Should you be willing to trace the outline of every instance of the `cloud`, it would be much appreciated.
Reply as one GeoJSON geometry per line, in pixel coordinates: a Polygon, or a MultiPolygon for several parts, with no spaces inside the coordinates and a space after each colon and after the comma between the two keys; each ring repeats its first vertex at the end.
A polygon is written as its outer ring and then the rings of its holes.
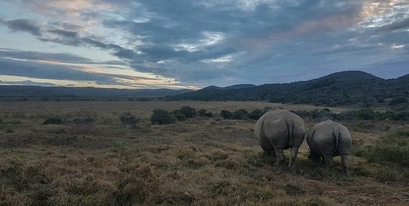
{"type": "Polygon", "coordinates": [[[48,30],[48,32],[63,36],[63,37],[70,38],[76,38],[78,37],[78,33],[74,31],[70,31],[59,29],[55,29],[51,30],[48,30]]]}
{"type": "MultiPolygon", "coordinates": [[[[137,71],[167,77],[187,85],[205,86],[210,84],[261,83],[281,82],[295,80],[305,80],[305,73],[323,74],[327,71],[337,71],[351,68],[356,70],[374,68],[383,63],[407,57],[408,53],[409,38],[405,29],[409,26],[407,13],[409,2],[388,1],[352,0],[339,1],[319,0],[301,0],[297,1],[277,0],[273,1],[263,0],[216,0],[196,1],[174,0],[167,2],[160,0],[119,1],[107,0],[60,0],[30,1],[16,0],[14,4],[21,6],[39,14],[41,18],[1,20],[1,24],[13,31],[29,33],[41,41],[71,46],[88,48],[91,53],[95,49],[105,50],[125,64],[137,71]]],[[[59,55],[50,57],[62,62],[75,61],[81,62],[93,60],[59,55]]],[[[30,54],[19,53],[20,57],[30,61],[30,54]]],[[[401,66],[397,66],[396,72],[401,71],[401,66]]]]}
{"type": "Polygon", "coordinates": [[[389,24],[382,26],[377,29],[379,31],[385,32],[386,31],[392,31],[407,28],[409,28],[409,18],[406,18],[406,19],[399,21],[393,22],[389,24]]]}
{"type": "Polygon", "coordinates": [[[41,36],[41,32],[39,26],[35,24],[35,22],[25,19],[17,19],[13,20],[5,21],[4,20],[0,22],[7,26],[10,30],[14,31],[18,31],[27,32],[35,36],[41,36]]]}
{"type": "Polygon", "coordinates": [[[81,57],[76,55],[63,53],[48,53],[33,51],[22,51],[18,50],[2,49],[0,47],[0,57],[6,58],[10,58],[24,60],[36,60],[53,61],[69,63],[92,63],[92,60],[88,58],[81,57]]]}
{"type": "Polygon", "coordinates": [[[33,61],[16,60],[10,59],[0,58],[0,74],[5,75],[27,77],[37,78],[44,79],[69,80],[82,81],[94,81],[101,84],[112,84],[116,83],[114,79],[110,77],[102,75],[94,74],[82,71],[76,70],[70,67],[62,65],[50,64],[33,61]]]}

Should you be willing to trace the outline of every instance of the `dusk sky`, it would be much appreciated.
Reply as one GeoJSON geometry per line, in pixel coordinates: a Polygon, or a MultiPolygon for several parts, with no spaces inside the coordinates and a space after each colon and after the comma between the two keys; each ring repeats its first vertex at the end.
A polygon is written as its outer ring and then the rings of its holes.
{"type": "Polygon", "coordinates": [[[409,73],[409,0],[281,0],[120,0],[0,0],[0,84],[5,85],[79,86],[113,88],[187,88],[196,89],[211,85],[222,86],[237,84],[249,84],[282,83],[314,79],[338,71],[361,70],[386,79],[395,78],[409,73]]]}

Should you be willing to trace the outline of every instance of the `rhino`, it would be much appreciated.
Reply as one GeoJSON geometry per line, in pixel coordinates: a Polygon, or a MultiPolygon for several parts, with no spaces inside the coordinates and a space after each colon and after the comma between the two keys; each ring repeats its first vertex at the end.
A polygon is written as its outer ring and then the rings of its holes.
{"type": "Polygon", "coordinates": [[[285,158],[283,150],[291,148],[291,156],[289,159],[289,167],[293,166],[298,152],[298,150],[304,140],[305,131],[303,119],[297,115],[289,111],[280,109],[276,109],[268,112],[259,118],[256,124],[255,129],[255,135],[265,155],[272,158],[277,160],[275,164],[279,165],[283,162],[285,158]]]}
{"type": "Polygon", "coordinates": [[[330,168],[334,167],[333,158],[335,156],[341,156],[341,164],[344,172],[349,174],[348,167],[348,156],[351,150],[352,146],[352,139],[349,130],[344,126],[339,123],[330,120],[326,120],[314,126],[307,132],[306,137],[308,145],[310,149],[309,159],[310,159],[316,162],[322,161],[325,162],[326,166],[330,168]]]}

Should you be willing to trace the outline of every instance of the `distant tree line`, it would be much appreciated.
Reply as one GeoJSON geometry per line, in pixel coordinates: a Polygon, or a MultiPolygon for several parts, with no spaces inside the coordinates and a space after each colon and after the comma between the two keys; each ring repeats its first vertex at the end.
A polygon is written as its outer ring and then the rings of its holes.
{"type": "Polygon", "coordinates": [[[310,111],[297,110],[293,112],[304,118],[312,120],[322,120],[329,119],[342,121],[353,120],[376,120],[381,121],[385,120],[402,121],[409,121],[409,111],[400,111],[402,112],[392,111],[380,112],[370,109],[366,109],[348,110],[337,114],[326,108],[320,110],[317,109],[310,111]]]}
{"type": "Polygon", "coordinates": [[[339,106],[351,106],[364,108],[368,108],[380,106],[388,106],[396,110],[409,109],[409,75],[396,79],[387,80],[376,77],[367,73],[356,71],[342,72],[332,74],[324,77],[309,81],[280,84],[267,84],[248,88],[238,89],[207,88],[200,90],[171,97],[169,99],[180,100],[187,99],[191,100],[214,101],[266,101],[275,103],[294,104],[308,104],[318,106],[332,107],[339,106]]]}
{"type": "MultiPolygon", "coordinates": [[[[322,109],[316,109],[311,111],[299,110],[292,111],[304,119],[311,121],[322,121],[328,119],[340,121],[361,120],[370,120],[381,121],[385,120],[398,121],[409,121],[409,111],[391,111],[381,112],[370,109],[347,110],[336,114],[327,108],[322,109]]],[[[185,121],[189,119],[200,117],[209,118],[213,118],[214,114],[204,109],[197,110],[189,106],[184,106],[171,112],[164,109],[154,109],[150,118],[151,125],[162,125],[175,123],[177,121],[185,121]]],[[[245,109],[240,109],[233,111],[223,110],[217,115],[226,120],[257,120],[268,111],[272,109],[270,106],[262,109],[255,109],[250,112],[245,109]]],[[[92,124],[97,120],[93,117],[89,117],[79,117],[70,119],[66,119],[55,117],[47,118],[43,123],[43,125],[54,124],[92,124]]],[[[124,124],[136,126],[140,123],[141,119],[130,112],[124,112],[119,116],[119,120],[124,124]]]]}

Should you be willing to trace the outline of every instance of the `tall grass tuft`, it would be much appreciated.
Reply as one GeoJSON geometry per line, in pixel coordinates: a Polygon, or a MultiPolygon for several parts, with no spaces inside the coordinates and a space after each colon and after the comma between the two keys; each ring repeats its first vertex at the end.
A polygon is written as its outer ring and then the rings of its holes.
{"type": "Polygon", "coordinates": [[[372,145],[368,146],[361,150],[357,151],[358,154],[366,158],[371,162],[382,163],[394,163],[404,167],[409,167],[409,131],[397,131],[389,134],[381,138],[372,145]]]}

